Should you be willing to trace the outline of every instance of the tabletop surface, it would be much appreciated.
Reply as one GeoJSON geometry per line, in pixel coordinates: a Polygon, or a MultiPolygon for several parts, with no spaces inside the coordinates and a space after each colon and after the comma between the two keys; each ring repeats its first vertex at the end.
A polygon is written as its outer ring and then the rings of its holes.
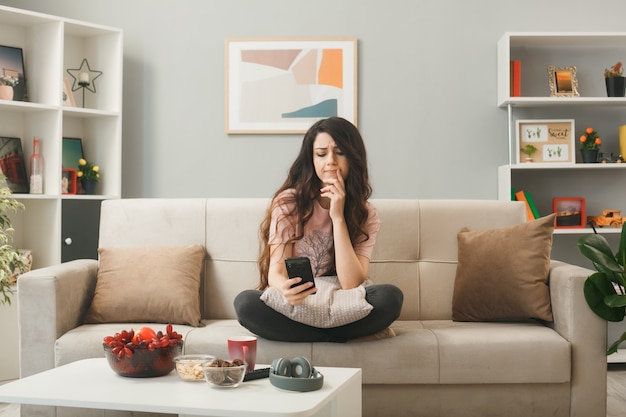
{"type": "Polygon", "coordinates": [[[329,401],[348,383],[361,382],[361,370],[357,368],[347,368],[315,367],[324,377],[324,384],[321,390],[309,392],[298,392],[282,390],[271,385],[268,378],[245,382],[236,388],[216,388],[203,381],[189,382],[181,380],[174,371],[165,376],[150,378],[131,378],[119,376],[112,371],[105,358],[78,361],[5,384],[0,386],[0,402],[135,411],[196,415],[297,416],[312,415],[329,401]]]}

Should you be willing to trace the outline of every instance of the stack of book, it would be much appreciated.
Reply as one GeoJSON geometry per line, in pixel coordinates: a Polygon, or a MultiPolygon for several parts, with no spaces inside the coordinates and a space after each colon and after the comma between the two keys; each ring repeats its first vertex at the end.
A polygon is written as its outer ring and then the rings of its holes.
{"type": "Polygon", "coordinates": [[[538,219],[540,216],[534,201],[531,195],[527,192],[522,190],[518,191],[513,188],[511,194],[511,199],[514,201],[521,201],[525,202],[527,211],[527,216],[529,221],[531,220],[538,219]]]}

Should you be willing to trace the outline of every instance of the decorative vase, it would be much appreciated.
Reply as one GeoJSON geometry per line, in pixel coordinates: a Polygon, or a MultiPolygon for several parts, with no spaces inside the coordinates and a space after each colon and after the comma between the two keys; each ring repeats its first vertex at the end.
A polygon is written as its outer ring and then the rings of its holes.
{"type": "Polygon", "coordinates": [[[96,190],[97,182],[95,181],[81,181],[82,185],[83,193],[87,195],[91,195],[95,194],[96,190]]]}
{"type": "Polygon", "coordinates": [[[625,77],[606,77],[605,80],[607,92],[607,97],[625,97],[626,88],[625,77]]]}
{"type": "Polygon", "coordinates": [[[11,86],[4,85],[0,86],[0,99],[7,100],[13,100],[14,94],[14,90],[12,86],[11,86]]]}
{"type": "Polygon", "coordinates": [[[582,162],[585,163],[597,163],[598,161],[598,156],[599,150],[597,149],[581,149],[582,162]]]}

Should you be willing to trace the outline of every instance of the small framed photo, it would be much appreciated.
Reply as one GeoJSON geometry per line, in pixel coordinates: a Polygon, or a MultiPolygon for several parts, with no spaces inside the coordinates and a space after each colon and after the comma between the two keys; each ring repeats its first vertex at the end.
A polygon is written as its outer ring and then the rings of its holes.
{"type": "Polygon", "coordinates": [[[84,158],[84,155],[82,143],[82,138],[75,138],[63,137],[62,142],[62,168],[69,168],[78,169],[79,163],[78,165],[79,159],[84,158]]]}
{"type": "Polygon", "coordinates": [[[8,188],[14,193],[29,193],[29,181],[27,173],[24,155],[20,138],[8,137],[0,137],[0,170],[5,175],[8,188]]]}
{"type": "Polygon", "coordinates": [[[584,198],[576,197],[557,197],[553,199],[553,212],[556,213],[555,228],[584,228],[586,225],[585,200],[584,198]]]}
{"type": "Polygon", "coordinates": [[[227,39],[225,46],[226,53],[225,80],[226,91],[225,100],[225,130],[227,134],[297,134],[306,132],[315,121],[332,116],[342,117],[357,125],[357,39],[350,37],[334,38],[275,38],[227,39]]]}
{"type": "Polygon", "coordinates": [[[75,102],[70,83],[68,78],[64,77],[62,100],[64,106],[75,107],[75,102]]]}
{"type": "Polygon", "coordinates": [[[77,194],[77,170],[70,168],[62,168],[62,175],[61,186],[62,194],[77,194]]]}
{"type": "MultiPolygon", "coordinates": [[[[66,168],[78,170],[79,164],[78,165],[79,159],[84,158],[84,153],[81,138],[77,138],[63,137],[62,142],[62,168],[65,169],[66,168]]],[[[82,183],[78,180],[76,194],[80,194],[82,191],[82,183]]]]}
{"type": "Polygon", "coordinates": [[[0,76],[2,76],[4,80],[1,84],[7,85],[12,84],[13,86],[13,101],[26,101],[26,80],[24,68],[23,52],[22,48],[0,45],[0,76]]]}
{"type": "Polygon", "coordinates": [[[527,162],[546,163],[566,163],[571,164],[575,163],[575,121],[572,119],[565,119],[561,120],[519,120],[516,122],[517,154],[517,163],[527,162]]]}
{"type": "Polygon", "coordinates": [[[564,67],[559,67],[549,66],[547,69],[549,77],[550,97],[577,97],[580,95],[578,91],[578,81],[576,75],[576,66],[564,67]]]}

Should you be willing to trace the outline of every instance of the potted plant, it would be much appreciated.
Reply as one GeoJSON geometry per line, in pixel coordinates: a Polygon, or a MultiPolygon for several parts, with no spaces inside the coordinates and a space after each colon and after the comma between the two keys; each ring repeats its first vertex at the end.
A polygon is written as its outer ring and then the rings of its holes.
{"type": "Polygon", "coordinates": [[[0,75],[0,99],[9,100],[13,100],[14,92],[13,87],[19,83],[18,79],[14,77],[6,75],[0,75]]]}
{"type": "MultiPolygon", "coordinates": [[[[588,305],[596,315],[607,321],[618,322],[624,319],[626,311],[626,275],[625,271],[626,263],[626,227],[622,226],[619,248],[616,254],[614,255],[606,239],[601,235],[596,233],[583,236],[578,240],[577,245],[581,254],[591,260],[597,271],[588,277],[584,285],[584,295],[588,305]]],[[[619,339],[612,344],[607,350],[607,355],[617,352],[618,347],[626,338],[626,332],[624,332],[619,339]]]]}
{"type": "Polygon", "coordinates": [[[608,97],[625,97],[626,87],[625,78],[623,75],[623,67],[621,62],[618,62],[610,68],[604,70],[604,74],[608,97]]]}
{"type": "Polygon", "coordinates": [[[0,182],[2,185],[0,188],[0,305],[12,303],[10,297],[13,293],[12,287],[15,283],[16,276],[22,273],[28,271],[30,267],[29,255],[14,248],[11,244],[13,231],[10,215],[25,209],[24,205],[13,198],[10,190],[6,184],[6,177],[0,173],[0,182]]]}
{"type": "Polygon", "coordinates": [[[523,153],[527,155],[527,156],[525,159],[526,162],[532,162],[533,160],[532,155],[535,151],[536,153],[537,148],[531,144],[527,144],[524,148],[521,149],[523,153]]]}
{"type": "Polygon", "coordinates": [[[82,158],[78,162],[77,180],[81,181],[84,194],[94,194],[96,185],[100,177],[100,170],[99,166],[92,163],[82,158]]]}
{"type": "Polygon", "coordinates": [[[594,163],[598,162],[598,154],[600,146],[602,142],[601,138],[598,136],[598,132],[591,127],[587,127],[583,135],[581,135],[579,140],[581,144],[581,151],[582,161],[585,163],[594,163]]]}

